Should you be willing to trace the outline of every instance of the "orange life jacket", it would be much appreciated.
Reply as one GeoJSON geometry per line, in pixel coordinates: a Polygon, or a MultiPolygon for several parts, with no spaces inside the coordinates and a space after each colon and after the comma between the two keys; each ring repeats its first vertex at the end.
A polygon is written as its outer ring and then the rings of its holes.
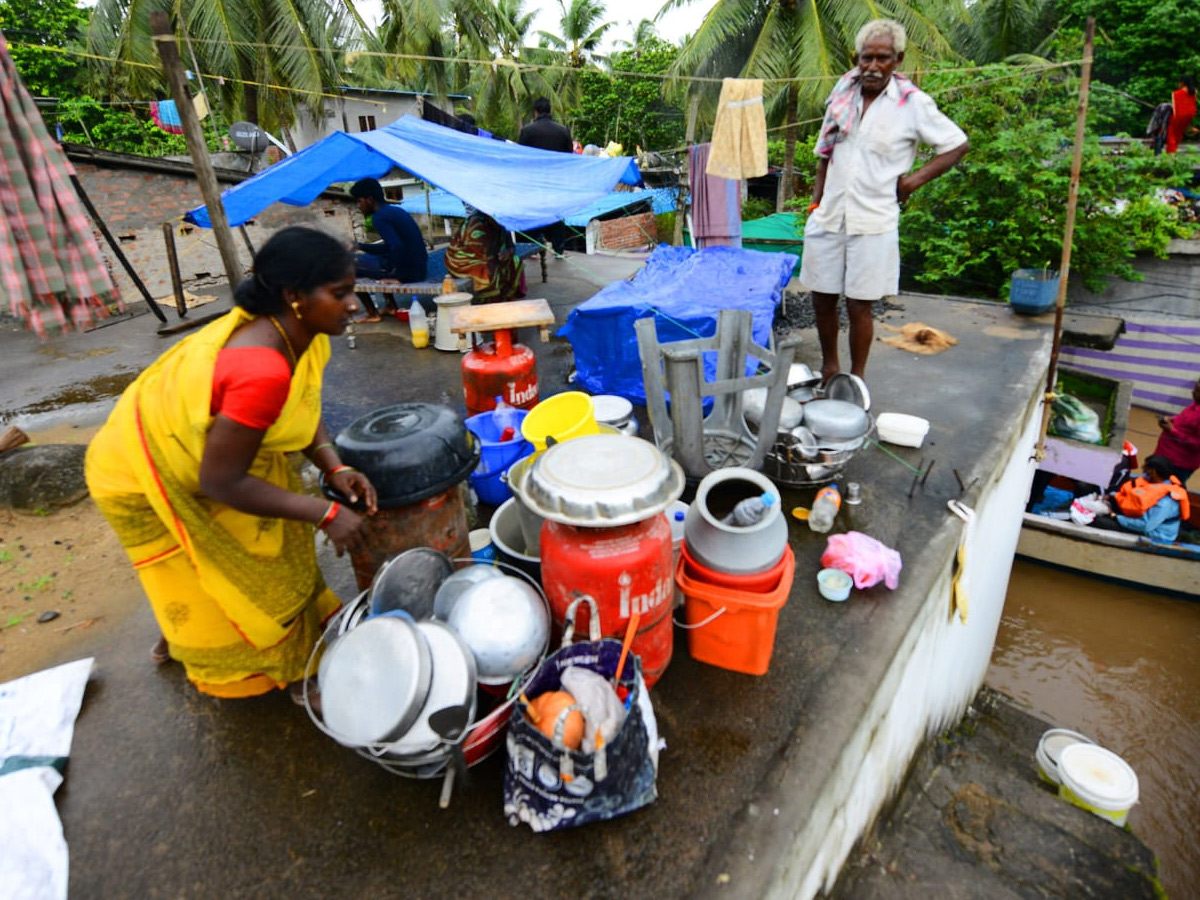
{"type": "Polygon", "coordinates": [[[1131,518],[1142,517],[1165,496],[1169,495],[1179,503],[1181,520],[1186,521],[1190,516],[1190,505],[1187,491],[1175,476],[1171,476],[1167,482],[1153,483],[1146,480],[1144,476],[1139,476],[1122,485],[1114,496],[1114,500],[1122,514],[1131,518]]]}

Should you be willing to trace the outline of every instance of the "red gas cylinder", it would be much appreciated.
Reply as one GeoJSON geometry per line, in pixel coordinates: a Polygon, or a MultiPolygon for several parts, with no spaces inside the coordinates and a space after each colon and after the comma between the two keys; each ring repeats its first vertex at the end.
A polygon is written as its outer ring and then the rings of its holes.
{"type": "Polygon", "coordinates": [[[539,402],[535,355],[529,347],[513,342],[511,330],[497,330],[494,341],[484,343],[465,355],[462,362],[465,404],[468,416],[492,410],[495,406],[495,396],[502,396],[509,405],[517,408],[530,409],[539,402]]]}
{"type": "MultiPolygon", "coordinates": [[[[578,527],[547,520],[541,531],[541,561],[542,581],[556,625],[562,627],[569,604],[580,595],[589,595],[596,600],[603,635],[623,641],[630,618],[636,610],[641,617],[631,648],[641,659],[647,686],[653,686],[667,668],[673,652],[672,602],[674,594],[672,532],[664,513],[629,525],[607,528],[578,527]]],[[[579,621],[580,633],[587,634],[587,622],[579,621]]]]}

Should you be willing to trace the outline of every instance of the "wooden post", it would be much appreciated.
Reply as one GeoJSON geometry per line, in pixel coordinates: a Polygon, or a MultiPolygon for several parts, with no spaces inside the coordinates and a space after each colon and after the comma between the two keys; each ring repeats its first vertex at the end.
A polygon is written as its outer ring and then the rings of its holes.
{"type": "Polygon", "coordinates": [[[152,12],[150,18],[155,43],[176,105],[195,170],[199,187],[206,206],[231,289],[236,287],[242,276],[242,269],[220,195],[220,191],[207,149],[203,131],[191,101],[175,37],[171,30],[169,16],[164,12],[152,12]]]}
{"type": "Polygon", "coordinates": [[[699,95],[694,95],[690,99],[686,123],[685,138],[685,150],[684,163],[677,195],[675,225],[673,239],[673,246],[683,246],[683,228],[686,211],[685,197],[690,185],[689,170],[690,151],[694,139],[699,100],[699,95]]]}
{"type": "Polygon", "coordinates": [[[1076,124],[1062,252],[1059,273],[1059,284],[1055,310],[1055,319],[1051,355],[1043,408],[1042,425],[1034,458],[1040,462],[1044,457],[1044,446],[1052,410],[1052,397],[1057,383],[1057,367],[1060,348],[1064,308],[1068,282],[1079,187],[1093,57],[1095,17],[1089,17],[1086,24],[1084,49],[1076,124]]]}
{"type": "Polygon", "coordinates": [[[184,292],[180,273],[172,223],[164,222],[162,226],[166,252],[177,311],[180,318],[185,318],[187,313],[186,298],[184,292]]]}
{"type": "Polygon", "coordinates": [[[71,175],[70,179],[81,201],[84,205],[95,224],[105,238],[116,257],[139,290],[151,310],[158,319],[165,324],[168,320],[161,308],[156,302],[121,249],[119,243],[111,233],[106,224],[92,203],[77,175],[71,175]]]}

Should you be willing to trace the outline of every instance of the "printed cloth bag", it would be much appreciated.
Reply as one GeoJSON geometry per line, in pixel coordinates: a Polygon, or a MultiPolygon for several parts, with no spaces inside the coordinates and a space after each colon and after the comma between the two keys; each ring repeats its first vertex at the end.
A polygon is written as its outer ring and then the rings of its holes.
{"type": "Polygon", "coordinates": [[[561,674],[571,666],[583,667],[613,680],[620,659],[622,644],[614,639],[602,639],[594,599],[585,596],[576,600],[567,611],[562,647],[543,661],[527,683],[511,714],[507,739],[507,761],[504,782],[504,811],[512,826],[524,822],[535,832],[552,831],[615,818],[652,803],[657,798],[656,783],[658,742],[657,725],[637,656],[629,653],[619,683],[628,689],[625,717],[614,739],[591,754],[567,749],[561,741],[561,727],[551,740],[527,720],[528,698],[561,689],[561,674]],[[572,644],[576,609],[581,600],[591,606],[590,641],[572,644]]]}

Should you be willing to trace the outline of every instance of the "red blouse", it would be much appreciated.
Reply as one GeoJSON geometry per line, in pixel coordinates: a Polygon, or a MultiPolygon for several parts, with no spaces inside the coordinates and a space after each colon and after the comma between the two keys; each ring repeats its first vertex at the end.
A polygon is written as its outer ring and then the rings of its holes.
{"type": "Polygon", "coordinates": [[[268,347],[247,346],[243,347],[226,347],[219,351],[214,372],[210,413],[214,416],[220,414],[247,427],[257,430],[266,430],[276,421],[286,401],[290,389],[292,373],[287,360],[279,351],[268,347]]]}

